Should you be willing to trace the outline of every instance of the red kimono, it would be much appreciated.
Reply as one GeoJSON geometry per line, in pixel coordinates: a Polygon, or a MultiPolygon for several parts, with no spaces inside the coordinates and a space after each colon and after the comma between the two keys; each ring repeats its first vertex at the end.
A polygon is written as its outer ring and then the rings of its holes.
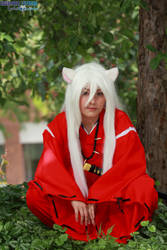
{"type": "MultiPolygon", "coordinates": [[[[136,231],[140,226],[140,222],[144,220],[151,220],[152,213],[157,207],[157,193],[154,187],[154,182],[146,173],[146,165],[144,149],[134,127],[126,114],[122,111],[116,109],[115,118],[116,146],[113,161],[113,167],[100,177],[97,173],[84,170],[88,187],[88,197],[85,199],[75,181],[70,160],[67,137],[67,126],[65,112],[60,113],[48,126],[50,133],[46,129],[43,134],[44,140],[44,149],[37,168],[34,180],[29,182],[29,188],[27,194],[27,204],[29,208],[42,222],[51,227],[54,223],[67,228],[66,233],[73,239],[86,241],[89,239],[95,239],[98,235],[99,227],[106,234],[108,229],[113,227],[111,235],[117,238],[119,242],[126,242],[132,232],[136,231]],[[86,226],[76,222],[75,219],[74,211],[71,205],[72,200],[82,201],[86,203],[96,203],[95,216],[95,221],[96,225],[89,224],[86,226]]],[[[103,123],[104,111],[100,114],[99,128],[97,137],[102,139],[97,140],[96,151],[101,154],[94,154],[93,158],[87,162],[102,168],[104,137],[103,123]]],[[[85,156],[92,154],[94,143],[95,127],[90,134],[87,134],[81,125],[80,130],[80,141],[82,150],[85,156]]]]}

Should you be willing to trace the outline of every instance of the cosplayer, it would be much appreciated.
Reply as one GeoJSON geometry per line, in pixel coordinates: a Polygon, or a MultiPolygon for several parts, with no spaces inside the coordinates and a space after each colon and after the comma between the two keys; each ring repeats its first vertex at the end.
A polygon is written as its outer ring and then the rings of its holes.
{"type": "Polygon", "coordinates": [[[27,204],[29,208],[42,222],[51,227],[55,224],[61,225],[67,229],[66,233],[73,239],[86,241],[97,238],[99,229],[105,234],[112,227],[111,235],[117,238],[118,242],[126,243],[126,240],[130,238],[130,234],[139,229],[141,220],[150,220],[153,213],[157,206],[157,193],[154,187],[154,182],[146,173],[146,163],[144,150],[135,128],[125,112],[121,110],[114,83],[118,75],[118,68],[113,68],[107,71],[100,65],[96,63],[88,63],[73,69],[63,68],[63,78],[68,84],[66,92],[64,107],[64,111],[57,115],[53,121],[49,123],[43,134],[44,144],[44,148],[33,180],[29,182],[29,188],[27,194],[27,204]]]}

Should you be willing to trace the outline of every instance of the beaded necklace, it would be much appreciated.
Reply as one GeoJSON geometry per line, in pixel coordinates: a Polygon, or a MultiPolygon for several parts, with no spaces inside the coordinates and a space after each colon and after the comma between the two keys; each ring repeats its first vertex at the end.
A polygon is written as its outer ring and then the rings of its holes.
{"type": "MultiPolygon", "coordinates": [[[[96,152],[96,148],[97,136],[99,127],[99,123],[100,117],[97,122],[97,123],[94,139],[94,144],[93,151],[89,157],[86,157],[83,152],[81,148],[81,151],[82,155],[85,161],[83,162],[85,162],[90,159],[93,158],[93,157],[96,152]]],[[[80,125],[83,127],[83,124],[80,125]]]]}

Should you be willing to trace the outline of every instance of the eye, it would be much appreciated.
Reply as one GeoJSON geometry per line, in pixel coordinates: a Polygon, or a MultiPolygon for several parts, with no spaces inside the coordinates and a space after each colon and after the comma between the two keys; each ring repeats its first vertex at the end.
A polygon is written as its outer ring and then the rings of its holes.
{"type": "Polygon", "coordinates": [[[102,91],[99,91],[95,94],[98,96],[103,96],[104,95],[102,91]]]}
{"type": "Polygon", "coordinates": [[[86,95],[84,96],[89,95],[89,91],[85,90],[83,91],[82,91],[81,95],[86,95]]]}

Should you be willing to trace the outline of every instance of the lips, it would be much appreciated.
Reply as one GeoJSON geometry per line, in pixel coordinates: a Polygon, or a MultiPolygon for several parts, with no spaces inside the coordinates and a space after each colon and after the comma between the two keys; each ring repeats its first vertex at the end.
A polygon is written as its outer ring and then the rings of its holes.
{"type": "Polygon", "coordinates": [[[89,107],[86,109],[91,110],[96,110],[96,108],[94,107],[89,107]]]}

